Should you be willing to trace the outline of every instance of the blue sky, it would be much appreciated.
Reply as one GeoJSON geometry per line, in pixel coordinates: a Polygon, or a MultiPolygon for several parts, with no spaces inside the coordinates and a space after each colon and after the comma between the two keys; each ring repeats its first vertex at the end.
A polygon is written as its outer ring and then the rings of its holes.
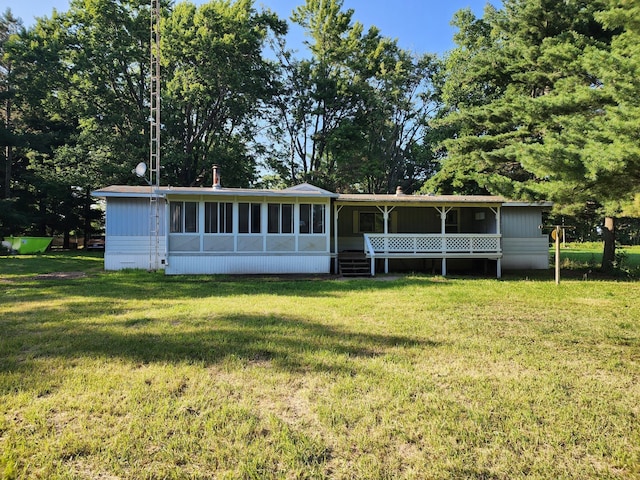
{"type": "MultiPolygon", "coordinates": [[[[344,0],[344,9],[352,8],[355,12],[352,18],[368,27],[374,25],[380,29],[383,35],[397,39],[400,46],[418,53],[443,53],[453,47],[452,40],[454,30],[449,23],[455,11],[469,7],[480,17],[487,0],[344,0]]],[[[69,4],[69,0],[0,0],[0,11],[4,12],[8,8],[28,26],[34,23],[34,17],[49,16],[54,8],[60,11],[67,11],[69,4]]],[[[256,0],[254,5],[268,7],[282,17],[287,19],[295,7],[303,4],[305,0],[256,0]]],[[[297,48],[303,38],[302,33],[293,29],[290,36],[290,48],[297,48]]],[[[493,5],[500,6],[500,0],[489,0],[493,5]]],[[[197,5],[203,3],[207,0],[194,0],[197,5]]]]}

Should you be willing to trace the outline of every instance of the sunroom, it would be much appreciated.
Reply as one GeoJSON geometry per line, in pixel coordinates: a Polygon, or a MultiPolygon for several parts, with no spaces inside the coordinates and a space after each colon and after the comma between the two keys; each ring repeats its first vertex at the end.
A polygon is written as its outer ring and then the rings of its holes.
{"type": "Polygon", "coordinates": [[[206,191],[201,189],[172,191],[165,191],[169,212],[169,223],[166,274],[199,273],[259,274],[264,273],[325,273],[329,271],[332,254],[330,248],[330,201],[336,195],[309,185],[305,184],[279,191],[222,188],[206,191]]]}

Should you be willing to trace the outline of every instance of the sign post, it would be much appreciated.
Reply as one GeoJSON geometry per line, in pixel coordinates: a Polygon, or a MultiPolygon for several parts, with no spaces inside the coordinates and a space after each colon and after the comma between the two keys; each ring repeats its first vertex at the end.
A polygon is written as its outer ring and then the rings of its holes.
{"type": "Polygon", "coordinates": [[[545,227],[541,226],[541,228],[551,228],[551,236],[555,243],[555,282],[557,286],[560,282],[560,243],[562,238],[563,245],[566,246],[565,240],[566,230],[576,228],[572,226],[566,226],[563,221],[563,225],[554,225],[549,227],[545,227]]]}
{"type": "Polygon", "coordinates": [[[553,239],[555,240],[555,282],[557,286],[560,282],[560,238],[565,230],[557,224],[551,234],[553,239]]]}

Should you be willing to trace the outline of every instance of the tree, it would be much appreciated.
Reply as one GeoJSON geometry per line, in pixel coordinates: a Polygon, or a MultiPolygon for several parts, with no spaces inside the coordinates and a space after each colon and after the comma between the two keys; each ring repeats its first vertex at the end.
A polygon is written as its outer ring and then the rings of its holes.
{"type": "Polygon", "coordinates": [[[0,100],[2,100],[2,109],[0,113],[0,118],[3,122],[0,126],[0,143],[3,147],[2,152],[4,156],[4,181],[3,198],[11,198],[11,189],[13,158],[13,152],[15,141],[13,127],[13,119],[14,91],[13,78],[14,74],[13,69],[13,62],[8,48],[11,37],[16,35],[23,29],[21,20],[14,17],[10,9],[7,9],[0,17],[0,100]]]}
{"type": "Polygon", "coordinates": [[[62,114],[67,122],[76,122],[76,132],[73,147],[74,154],[67,156],[71,150],[64,149],[57,152],[56,164],[64,164],[68,168],[78,167],[78,177],[85,177],[81,185],[94,187],[108,183],[129,183],[131,166],[148,159],[148,123],[149,39],[150,9],[148,0],[73,0],[68,12],[53,19],[54,25],[50,40],[55,41],[57,34],[62,40],[61,61],[65,67],[64,87],[56,95],[62,114]],[[76,163],[79,154],[85,159],[81,164],[76,163]]]}
{"type": "Polygon", "coordinates": [[[428,147],[426,140],[429,130],[427,123],[437,105],[431,87],[431,80],[439,68],[435,58],[429,55],[417,57],[407,51],[398,48],[395,42],[390,42],[377,50],[373,58],[363,57],[369,64],[375,66],[375,70],[362,89],[363,95],[362,106],[355,111],[353,117],[345,120],[331,137],[328,149],[338,158],[336,175],[343,189],[352,189],[373,193],[393,193],[399,185],[407,193],[411,193],[422,185],[425,178],[434,172],[433,153],[428,147]]]}
{"type": "Polygon", "coordinates": [[[93,217],[91,190],[106,183],[126,181],[130,175],[131,165],[146,158],[148,135],[144,134],[148,112],[146,91],[149,35],[149,8],[146,1],[124,0],[75,0],[67,13],[53,12],[52,18],[39,19],[35,26],[12,38],[10,54],[13,62],[15,107],[19,109],[21,121],[21,147],[13,163],[19,167],[14,194],[30,220],[22,229],[44,234],[80,230],[89,236],[93,217]]]}
{"type": "MultiPolygon", "coordinates": [[[[91,190],[109,183],[131,183],[139,181],[131,174],[132,166],[149,158],[149,98],[150,8],[148,0],[72,0],[69,10],[38,21],[34,27],[11,37],[9,55],[2,58],[11,60],[13,113],[19,111],[21,143],[19,152],[13,156],[15,196],[27,223],[19,229],[48,233],[75,230],[90,235],[93,221],[91,190]]],[[[250,147],[257,133],[260,114],[273,91],[273,65],[262,58],[263,44],[268,33],[282,34],[287,26],[271,13],[257,13],[249,0],[235,2],[215,1],[197,8],[187,3],[180,4],[170,13],[168,1],[162,1],[163,67],[163,159],[162,181],[189,185],[202,183],[214,162],[226,166],[225,180],[228,185],[247,185],[255,176],[256,154],[250,147]]],[[[0,138],[10,138],[2,128],[0,138]]]]}
{"type": "MultiPolygon", "coordinates": [[[[444,142],[447,152],[444,171],[449,172],[465,168],[469,179],[490,192],[513,198],[554,200],[562,210],[574,211],[596,201],[608,217],[605,232],[613,233],[611,212],[618,208],[611,204],[629,197],[631,184],[623,178],[622,162],[612,162],[611,143],[601,135],[602,125],[610,124],[606,111],[616,105],[616,100],[605,88],[603,72],[591,60],[597,51],[601,56],[608,52],[615,32],[597,21],[596,14],[607,5],[604,1],[585,2],[573,1],[566,2],[506,0],[502,10],[488,9],[482,21],[467,17],[463,34],[457,38],[459,46],[455,54],[468,61],[466,73],[454,68],[448,72],[445,89],[452,93],[457,85],[466,84],[463,94],[449,94],[449,111],[441,123],[455,131],[455,137],[444,142]]],[[[603,267],[607,268],[614,243],[612,235],[606,237],[603,267]]]]}
{"type": "Polygon", "coordinates": [[[348,191],[388,192],[401,183],[408,191],[417,188],[430,168],[428,150],[420,147],[427,128],[426,121],[434,105],[431,89],[431,79],[437,70],[437,62],[431,55],[418,57],[399,48],[396,42],[382,36],[375,26],[366,31],[359,22],[352,22],[354,10],[342,10],[343,2],[339,0],[308,0],[294,11],[292,20],[304,28],[309,39],[306,43],[311,55],[308,59],[297,59],[281,45],[279,55],[283,68],[281,95],[277,97],[278,116],[271,133],[277,144],[285,147],[274,155],[270,166],[294,183],[307,181],[332,189],[348,191]]]}
{"type": "Polygon", "coordinates": [[[638,132],[640,121],[640,86],[637,81],[640,75],[640,0],[613,0],[608,9],[596,13],[596,17],[611,31],[620,33],[613,38],[610,49],[589,48],[585,53],[585,63],[598,76],[601,96],[608,100],[606,107],[594,117],[593,134],[589,135],[585,150],[588,157],[588,177],[597,183],[602,198],[606,199],[604,206],[607,216],[605,233],[610,239],[605,244],[603,265],[610,268],[615,258],[615,232],[614,215],[632,211],[640,193],[640,136],[638,132]]]}
{"type": "Polygon", "coordinates": [[[163,76],[166,80],[163,98],[163,116],[166,129],[163,133],[166,147],[164,153],[166,179],[184,185],[203,184],[207,178],[210,184],[212,164],[218,163],[224,168],[225,184],[229,186],[247,186],[256,178],[256,152],[251,150],[252,145],[256,148],[260,118],[265,105],[274,94],[275,66],[261,56],[264,44],[270,32],[280,36],[286,32],[286,24],[269,12],[256,13],[250,0],[227,1],[215,0],[198,7],[190,3],[179,3],[162,26],[162,54],[163,76]]]}
{"type": "MultiPolygon", "coordinates": [[[[342,0],[307,0],[304,5],[297,8],[292,16],[292,20],[304,28],[310,40],[306,43],[312,56],[311,59],[297,60],[292,58],[290,52],[279,52],[283,66],[283,89],[276,101],[280,116],[278,141],[288,144],[288,169],[291,182],[307,181],[329,188],[336,188],[337,159],[328,148],[332,137],[342,125],[342,135],[347,134],[345,122],[353,119],[354,114],[362,103],[362,87],[365,79],[358,78],[352,62],[361,54],[363,28],[361,24],[351,25],[353,10],[342,11],[342,0]]],[[[378,36],[377,29],[369,32],[370,36],[378,36]]]]}

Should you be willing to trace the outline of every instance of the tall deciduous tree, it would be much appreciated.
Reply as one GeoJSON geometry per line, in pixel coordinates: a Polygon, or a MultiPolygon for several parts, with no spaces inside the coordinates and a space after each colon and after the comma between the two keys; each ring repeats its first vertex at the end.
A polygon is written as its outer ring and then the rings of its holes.
{"type": "Polygon", "coordinates": [[[162,54],[163,76],[166,80],[163,98],[163,116],[166,129],[163,133],[165,145],[165,171],[168,179],[183,185],[201,184],[211,177],[211,166],[216,163],[224,167],[225,185],[246,186],[254,180],[256,175],[256,152],[251,150],[257,136],[261,111],[274,94],[275,65],[263,58],[262,51],[269,34],[281,35],[286,32],[286,24],[271,13],[255,11],[252,0],[238,0],[233,3],[221,0],[213,0],[198,7],[190,3],[179,3],[162,26],[162,54]]]}
{"type": "Polygon", "coordinates": [[[399,48],[396,42],[382,36],[379,30],[372,26],[366,33],[361,23],[352,22],[353,10],[343,10],[342,0],[308,0],[294,11],[292,20],[305,29],[310,58],[300,60],[282,49],[279,56],[283,65],[283,88],[278,98],[279,118],[271,132],[283,148],[273,164],[292,182],[309,181],[331,189],[382,192],[393,190],[400,184],[410,190],[423,180],[425,173],[430,168],[428,150],[419,148],[427,130],[426,121],[434,104],[430,89],[437,62],[430,56],[417,57],[399,48]]]}
{"type": "Polygon", "coordinates": [[[77,119],[77,135],[74,149],[76,153],[67,157],[69,150],[61,150],[56,162],[74,166],[77,152],[81,151],[85,158],[82,167],[94,187],[97,183],[124,182],[130,177],[131,165],[148,159],[148,96],[150,7],[148,0],[72,0],[69,11],[58,18],[58,33],[63,39],[62,61],[66,66],[65,76],[66,86],[57,94],[62,110],[69,120],[77,119]]]}
{"type": "MultiPolygon", "coordinates": [[[[292,182],[307,181],[331,188],[335,188],[338,158],[330,150],[331,140],[343,123],[352,118],[363,100],[363,78],[358,78],[352,62],[362,54],[362,42],[363,28],[361,24],[351,25],[353,10],[342,11],[342,0],[308,0],[294,11],[292,20],[304,28],[309,40],[305,42],[311,54],[311,59],[296,60],[287,53],[282,54],[280,58],[284,65],[283,91],[278,100],[278,105],[281,117],[282,135],[279,140],[289,145],[288,171],[292,182]]],[[[370,36],[378,37],[375,29],[369,32],[370,36]]]]}

